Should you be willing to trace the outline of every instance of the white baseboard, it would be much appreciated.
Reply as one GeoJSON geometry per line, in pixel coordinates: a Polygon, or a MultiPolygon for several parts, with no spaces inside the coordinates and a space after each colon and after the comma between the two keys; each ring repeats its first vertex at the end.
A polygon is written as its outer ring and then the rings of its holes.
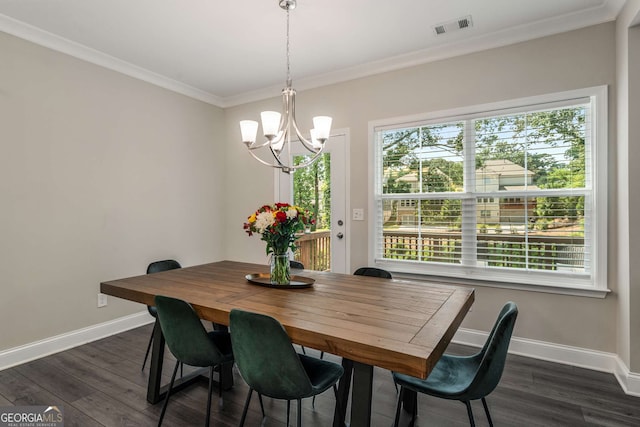
{"type": "Polygon", "coordinates": [[[106,322],[55,336],[21,346],[2,351],[0,351],[0,370],[1,370],[27,362],[52,354],[100,339],[144,325],[152,322],[153,318],[145,311],[106,322]]]}
{"type": "MultiPolygon", "coordinates": [[[[593,370],[611,373],[615,376],[626,394],[640,397],[640,374],[631,372],[617,354],[593,350],[516,337],[512,337],[509,349],[509,353],[593,370]]],[[[488,334],[482,331],[460,328],[453,337],[453,342],[476,347],[482,347],[488,334]]]]}
{"type": "Polygon", "coordinates": [[[616,369],[614,373],[625,393],[633,396],[640,397],[640,374],[631,372],[624,362],[618,356],[616,359],[616,369]]]}
{"type": "MultiPolygon", "coordinates": [[[[512,337],[509,353],[593,370],[606,372],[614,374],[626,394],[640,397],[640,374],[631,372],[623,361],[616,354],[522,338],[512,337]]],[[[154,319],[145,311],[42,340],[6,350],[0,352],[0,370],[14,366],[135,328],[151,323],[154,319]]],[[[461,328],[456,333],[453,339],[455,343],[477,347],[482,347],[487,337],[487,332],[461,328]]]]}

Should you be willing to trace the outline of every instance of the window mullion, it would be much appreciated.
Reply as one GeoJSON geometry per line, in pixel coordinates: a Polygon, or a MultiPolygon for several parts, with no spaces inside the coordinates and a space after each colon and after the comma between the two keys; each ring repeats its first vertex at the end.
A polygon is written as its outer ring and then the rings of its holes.
{"type": "Polygon", "coordinates": [[[475,178],[475,122],[472,120],[465,120],[463,143],[464,165],[464,192],[467,197],[462,201],[461,248],[461,264],[464,266],[475,266],[477,258],[476,219],[476,197],[473,195],[476,189],[475,178]]]}

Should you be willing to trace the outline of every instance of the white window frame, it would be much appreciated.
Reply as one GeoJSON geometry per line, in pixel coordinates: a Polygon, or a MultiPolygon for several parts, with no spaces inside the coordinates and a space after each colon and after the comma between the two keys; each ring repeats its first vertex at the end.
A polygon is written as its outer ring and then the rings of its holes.
{"type": "Polygon", "coordinates": [[[390,270],[398,277],[425,278],[464,284],[482,285],[586,296],[604,297],[609,291],[607,280],[607,251],[608,247],[607,230],[607,206],[608,111],[607,86],[593,87],[441,111],[374,121],[369,122],[369,239],[369,264],[390,270]],[[587,197],[592,197],[593,226],[585,229],[585,234],[590,233],[592,241],[591,274],[580,274],[537,271],[510,271],[506,269],[488,269],[478,266],[453,265],[412,261],[382,259],[377,252],[380,247],[382,220],[381,203],[382,195],[381,174],[381,148],[376,141],[377,131],[387,129],[478,118],[501,113],[506,110],[510,114],[538,109],[542,106],[556,108],[570,105],[588,97],[592,103],[590,111],[592,127],[586,138],[592,138],[590,163],[586,163],[592,174],[592,190],[587,197]]]}

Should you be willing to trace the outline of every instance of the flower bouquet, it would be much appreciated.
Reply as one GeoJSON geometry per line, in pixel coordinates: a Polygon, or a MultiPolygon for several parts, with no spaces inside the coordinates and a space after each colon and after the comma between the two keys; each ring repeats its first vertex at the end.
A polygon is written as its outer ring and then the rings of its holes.
{"type": "Polygon", "coordinates": [[[261,234],[261,240],[266,242],[266,253],[271,255],[271,284],[286,285],[290,283],[290,269],[289,258],[287,253],[289,249],[296,251],[295,240],[299,237],[295,234],[305,231],[305,227],[315,222],[308,216],[308,212],[298,207],[285,203],[277,203],[273,205],[265,205],[261,207],[254,213],[248,217],[248,221],[244,225],[244,229],[250,237],[255,233],[261,234]]]}

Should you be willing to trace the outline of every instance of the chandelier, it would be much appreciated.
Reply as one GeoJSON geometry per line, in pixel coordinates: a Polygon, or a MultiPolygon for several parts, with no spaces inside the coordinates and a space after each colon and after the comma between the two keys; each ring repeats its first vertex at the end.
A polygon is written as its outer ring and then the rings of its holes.
{"type": "Polygon", "coordinates": [[[286,86],[282,91],[282,104],[283,114],[273,111],[261,111],[262,130],[266,140],[260,143],[256,143],[258,127],[258,121],[244,120],[240,121],[242,140],[254,158],[265,165],[280,169],[286,173],[290,173],[298,169],[306,167],[313,163],[322,152],[330,135],[332,118],[327,116],[318,116],[313,118],[314,128],[310,130],[310,139],[306,139],[301,133],[295,117],[295,103],[296,91],[292,87],[290,71],[289,25],[289,11],[296,7],[296,0],[279,0],[279,6],[286,11],[286,55],[287,73],[286,86]],[[293,165],[290,159],[292,136],[294,141],[299,140],[303,147],[311,153],[310,157],[299,164],[293,165]],[[253,152],[264,148],[268,148],[273,156],[273,162],[267,162],[253,152]]]}

